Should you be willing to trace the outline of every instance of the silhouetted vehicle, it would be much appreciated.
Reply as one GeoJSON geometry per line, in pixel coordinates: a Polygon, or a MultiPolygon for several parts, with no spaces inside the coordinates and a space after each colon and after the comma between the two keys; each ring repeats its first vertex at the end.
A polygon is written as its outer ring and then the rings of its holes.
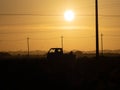
{"type": "Polygon", "coordinates": [[[63,49],[61,48],[50,48],[50,49],[47,54],[47,59],[53,59],[51,60],[56,59],[56,60],[61,59],[59,60],[63,59],[61,60],[66,59],[75,59],[75,56],[72,51],[68,53],[63,53],[63,49]]]}
{"type": "Polygon", "coordinates": [[[12,56],[7,52],[0,52],[0,56],[12,56]]]}

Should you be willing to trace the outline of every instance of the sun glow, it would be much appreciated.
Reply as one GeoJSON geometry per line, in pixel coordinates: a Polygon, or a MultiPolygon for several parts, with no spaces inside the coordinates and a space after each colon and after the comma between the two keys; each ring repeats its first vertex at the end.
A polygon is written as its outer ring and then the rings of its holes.
{"type": "Polygon", "coordinates": [[[73,21],[74,17],[74,12],[71,10],[67,10],[66,12],[65,10],[64,17],[66,21],[73,21]]]}

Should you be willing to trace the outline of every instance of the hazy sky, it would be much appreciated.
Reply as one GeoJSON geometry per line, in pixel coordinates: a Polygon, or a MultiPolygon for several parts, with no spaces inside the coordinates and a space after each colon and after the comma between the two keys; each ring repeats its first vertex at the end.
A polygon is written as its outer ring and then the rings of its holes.
{"type": "MultiPolygon", "coordinates": [[[[61,36],[65,37],[64,38],[64,49],[69,50],[77,49],[82,50],[95,50],[95,19],[94,15],[95,10],[94,5],[95,7],[94,1],[96,0],[0,0],[0,51],[9,50],[27,50],[27,37],[31,38],[30,39],[30,50],[47,50],[52,47],[61,47],[61,36]],[[73,10],[75,14],[75,18],[74,21],[70,22],[65,21],[63,16],[65,11],[67,10],[69,9],[73,10]]],[[[119,13],[120,7],[120,0],[98,0],[99,2],[99,34],[103,33],[104,50],[105,49],[120,49],[120,40],[119,42],[120,36],[120,11],[119,13]]],[[[100,41],[100,47],[101,45],[101,37],[99,41],[100,41]]]]}

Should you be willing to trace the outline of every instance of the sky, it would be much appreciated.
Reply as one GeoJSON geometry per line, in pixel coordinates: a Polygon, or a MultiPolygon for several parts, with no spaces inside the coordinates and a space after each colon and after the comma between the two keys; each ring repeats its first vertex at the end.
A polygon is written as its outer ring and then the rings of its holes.
{"type": "MultiPolygon", "coordinates": [[[[49,48],[56,47],[61,47],[61,36],[63,36],[63,46],[65,50],[77,50],[86,51],[95,50],[95,0],[0,0],[0,51],[12,51],[23,50],[27,50],[27,37],[29,37],[30,50],[48,50],[49,48]],[[73,21],[69,22],[65,21],[64,16],[64,12],[67,10],[72,10],[75,14],[75,18],[73,21]]],[[[120,0],[98,0],[99,10],[99,47],[101,51],[101,32],[103,35],[103,48],[106,49],[120,49],[120,14],[119,9],[120,11],[120,0]]]]}

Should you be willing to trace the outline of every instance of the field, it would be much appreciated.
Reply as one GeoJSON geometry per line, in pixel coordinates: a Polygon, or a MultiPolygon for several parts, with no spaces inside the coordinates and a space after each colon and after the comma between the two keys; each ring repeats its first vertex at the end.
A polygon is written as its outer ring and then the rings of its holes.
{"type": "Polygon", "coordinates": [[[41,89],[57,89],[55,90],[62,89],[66,89],[66,90],[70,89],[75,90],[75,89],[84,90],[109,90],[120,90],[120,56],[110,57],[108,56],[104,57],[100,57],[99,61],[94,58],[96,57],[83,57],[73,60],[74,59],[56,60],[47,60],[46,58],[42,58],[39,56],[7,56],[5,57],[0,57],[0,90],[24,90],[31,89],[36,90],[36,89],[40,90],[41,89]]]}

